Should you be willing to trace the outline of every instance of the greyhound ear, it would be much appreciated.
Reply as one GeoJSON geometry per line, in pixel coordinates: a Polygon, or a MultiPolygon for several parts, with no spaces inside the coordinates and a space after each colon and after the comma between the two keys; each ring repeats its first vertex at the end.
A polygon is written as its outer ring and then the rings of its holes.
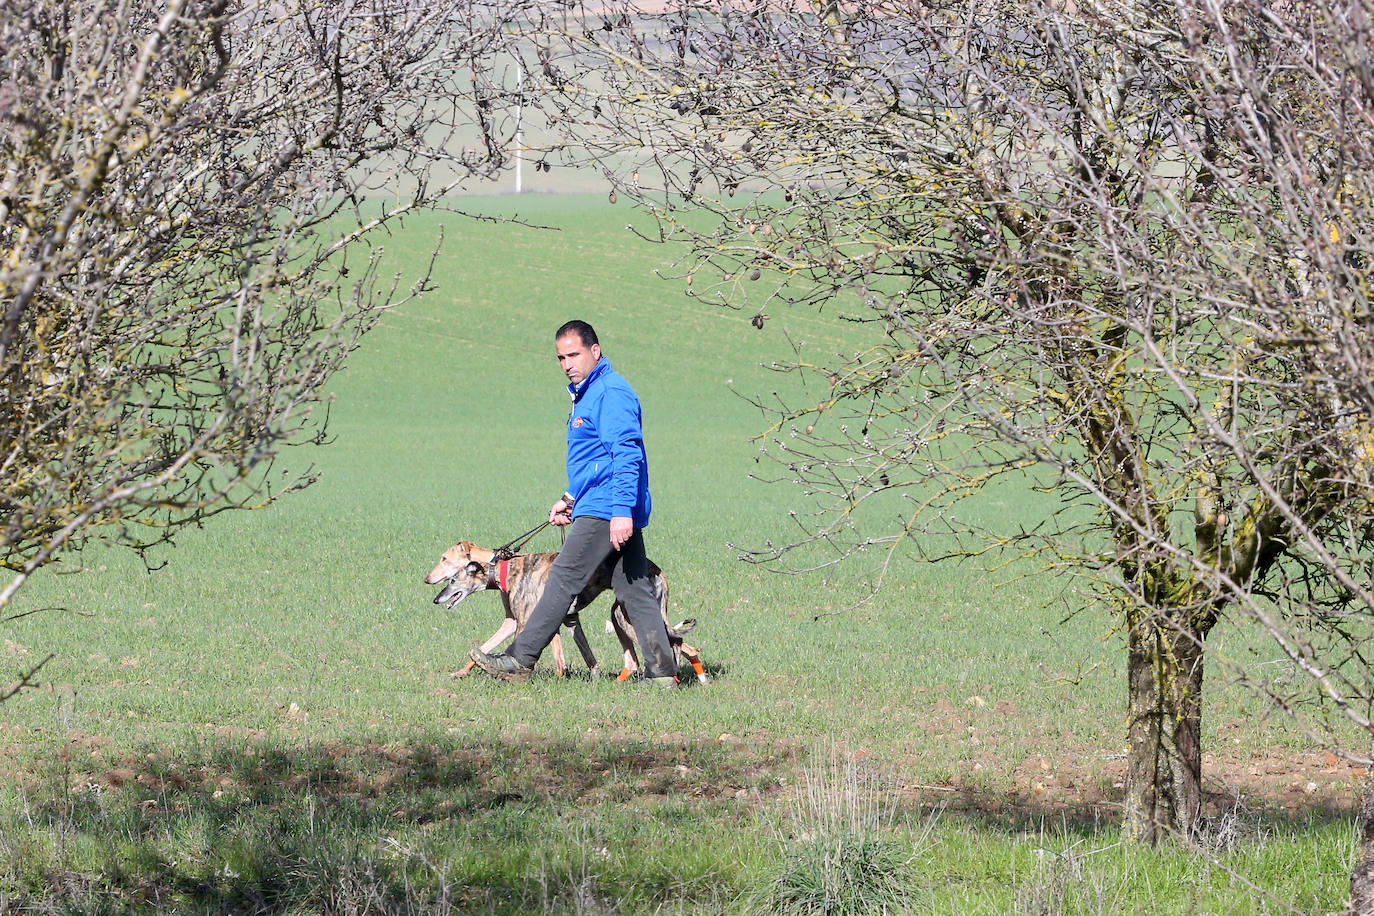
{"type": "Polygon", "coordinates": [[[476,574],[483,571],[483,566],[475,561],[470,561],[467,565],[466,569],[469,574],[476,574]]]}

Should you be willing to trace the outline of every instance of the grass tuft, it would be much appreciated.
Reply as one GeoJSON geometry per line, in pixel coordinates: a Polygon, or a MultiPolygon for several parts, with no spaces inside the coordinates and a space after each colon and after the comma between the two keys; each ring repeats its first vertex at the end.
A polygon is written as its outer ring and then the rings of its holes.
{"type": "Polygon", "coordinates": [[[918,880],[912,867],[918,849],[893,837],[898,798],[881,774],[832,749],[828,759],[814,761],[803,770],[803,787],[792,803],[790,830],[779,835],[784,854],[764,886],[749,898],[746,908],[750,914],[786,916],[857,916],[910,911],[918,896],[918,880]]]}
{"type": "Polygon", "coordinates": [[[914,894],[906,873],[909,859],[895,843],[879,837],[833,834],[799,841],[788,850],[765,895],[750,909],[751,913],[785,916],[859,916],[907,911],[914,894]]]}

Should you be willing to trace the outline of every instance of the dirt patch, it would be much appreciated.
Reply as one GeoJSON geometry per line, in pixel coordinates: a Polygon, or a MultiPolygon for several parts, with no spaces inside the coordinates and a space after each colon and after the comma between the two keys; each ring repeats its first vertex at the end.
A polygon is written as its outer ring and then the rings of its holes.
{"type": "MultiPolygon", "coordinates": [[[[923,764],[919,759],[908,759],[898,769],[899,788],[908,804],[917,809],[934,807],[1003,820],[1009,815],[1031,819],[1049,817],[1079,822],[1109,823],[1119,819],[1124,796],[1127,763],[1123,754],[1104,754],[1098,749],[1081,748],[1025,757],[1016,762],[991,750],[974,758],[948,779],[940,782],[903,781],[900,773],[919,773],[923,764]]],[[[1313,817],[1352,817],[1358,808],[1365,770],[1328,753],[1277,750],[1248,756],[1210,753],[1203,756],[1204,817],[1237,812],[1297,821],[1313,817]]]]}

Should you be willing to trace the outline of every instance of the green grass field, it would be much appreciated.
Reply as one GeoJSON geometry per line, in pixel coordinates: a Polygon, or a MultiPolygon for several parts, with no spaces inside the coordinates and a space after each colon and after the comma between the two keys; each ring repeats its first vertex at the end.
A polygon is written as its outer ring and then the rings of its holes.
{"type": "MultiPolygon", "coordinates": [[[[1117,842],[1125,693],[1109,618],[1089,611],[1062,622],[1084,599],[1029,565],[988,573],[970,565],[900,565],[879,597],[864,604],[866,570],[787,577],[740,562],[728,544],[756,545],[787,536],[796,492],[752,480],[761,418],[742,396],[796,383],[765,366],[789,355],[788,336],[818,355],[854,344],[830,315],[775,315],[762,332],[654,275],[676,252],[638,242],[624,227],[633,214],[597,195],[470,199],[464,205],[560,228],[556,231],[447,217],[434,292],[389,314],[333,384],[332,445],[286,456],[291,468],[319,468],[319,484],[274,506],[186,532],[154,575],[125,553],[88,552],[81,571],[40,576],[12,610],[49,609],[0,624],[0,681],[51,652],[42,685],[0,706],[0,912],[827,912],[784,908],[779,887],[831,882],[825,842],[869,838],[876,869],[897,876],[890,908],[925,913],[1329,913],[1343,905],[1353,841],[1354,774],[1312,752],[1246,698],[1212,683],[1206,723],[1213,852],[1123,849],[1117,842]],[[538,523],[562,487],[565,398],[549,335],[570,316],[596,324],[606,353],[643,399],[654,494],[649,552],[669,573],[674,618],[691,616],[713,683],[667,694],[574,673],[559,681],[548,657],[527,688],[448,676],[501,621],[497,596],[479,594],[444,612],[421,580],[443,550],[460,537],[495,546],[538,523]]],[[[398,269],[418,270],[438,233],[439,217],[415,219],[389,243],[398,269]]],[[[604,601],[583,614],[603,667],[619,668],[604,601]]],[[[1031,517],[1035,503],[999,489],[975,508],[998,518],[1031,517]]],[[[556,549],[557,536],[546,532],[531,548],[556,549]]]]}

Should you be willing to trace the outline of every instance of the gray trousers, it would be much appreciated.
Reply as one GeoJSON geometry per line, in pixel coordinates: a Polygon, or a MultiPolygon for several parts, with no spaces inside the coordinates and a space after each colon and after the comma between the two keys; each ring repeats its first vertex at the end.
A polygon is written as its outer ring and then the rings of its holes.
{"type": "Polygon", "coordinates": [[[565,617],[574,598],[581,592],[600,565],[613,555],[612,587],[617,598],[625,604],[629,619],[637,634],[647,677],[676,675],[676,664],[658,601],[654,595],[642,533],[638,528],[618,552],[612,548],[609,536],[609,520],[580,515],[569,527],[567,537],[553,565],[543,592],[524,627],[507,650],[520,664],[531,668],[552,639],[565,617]]]}

